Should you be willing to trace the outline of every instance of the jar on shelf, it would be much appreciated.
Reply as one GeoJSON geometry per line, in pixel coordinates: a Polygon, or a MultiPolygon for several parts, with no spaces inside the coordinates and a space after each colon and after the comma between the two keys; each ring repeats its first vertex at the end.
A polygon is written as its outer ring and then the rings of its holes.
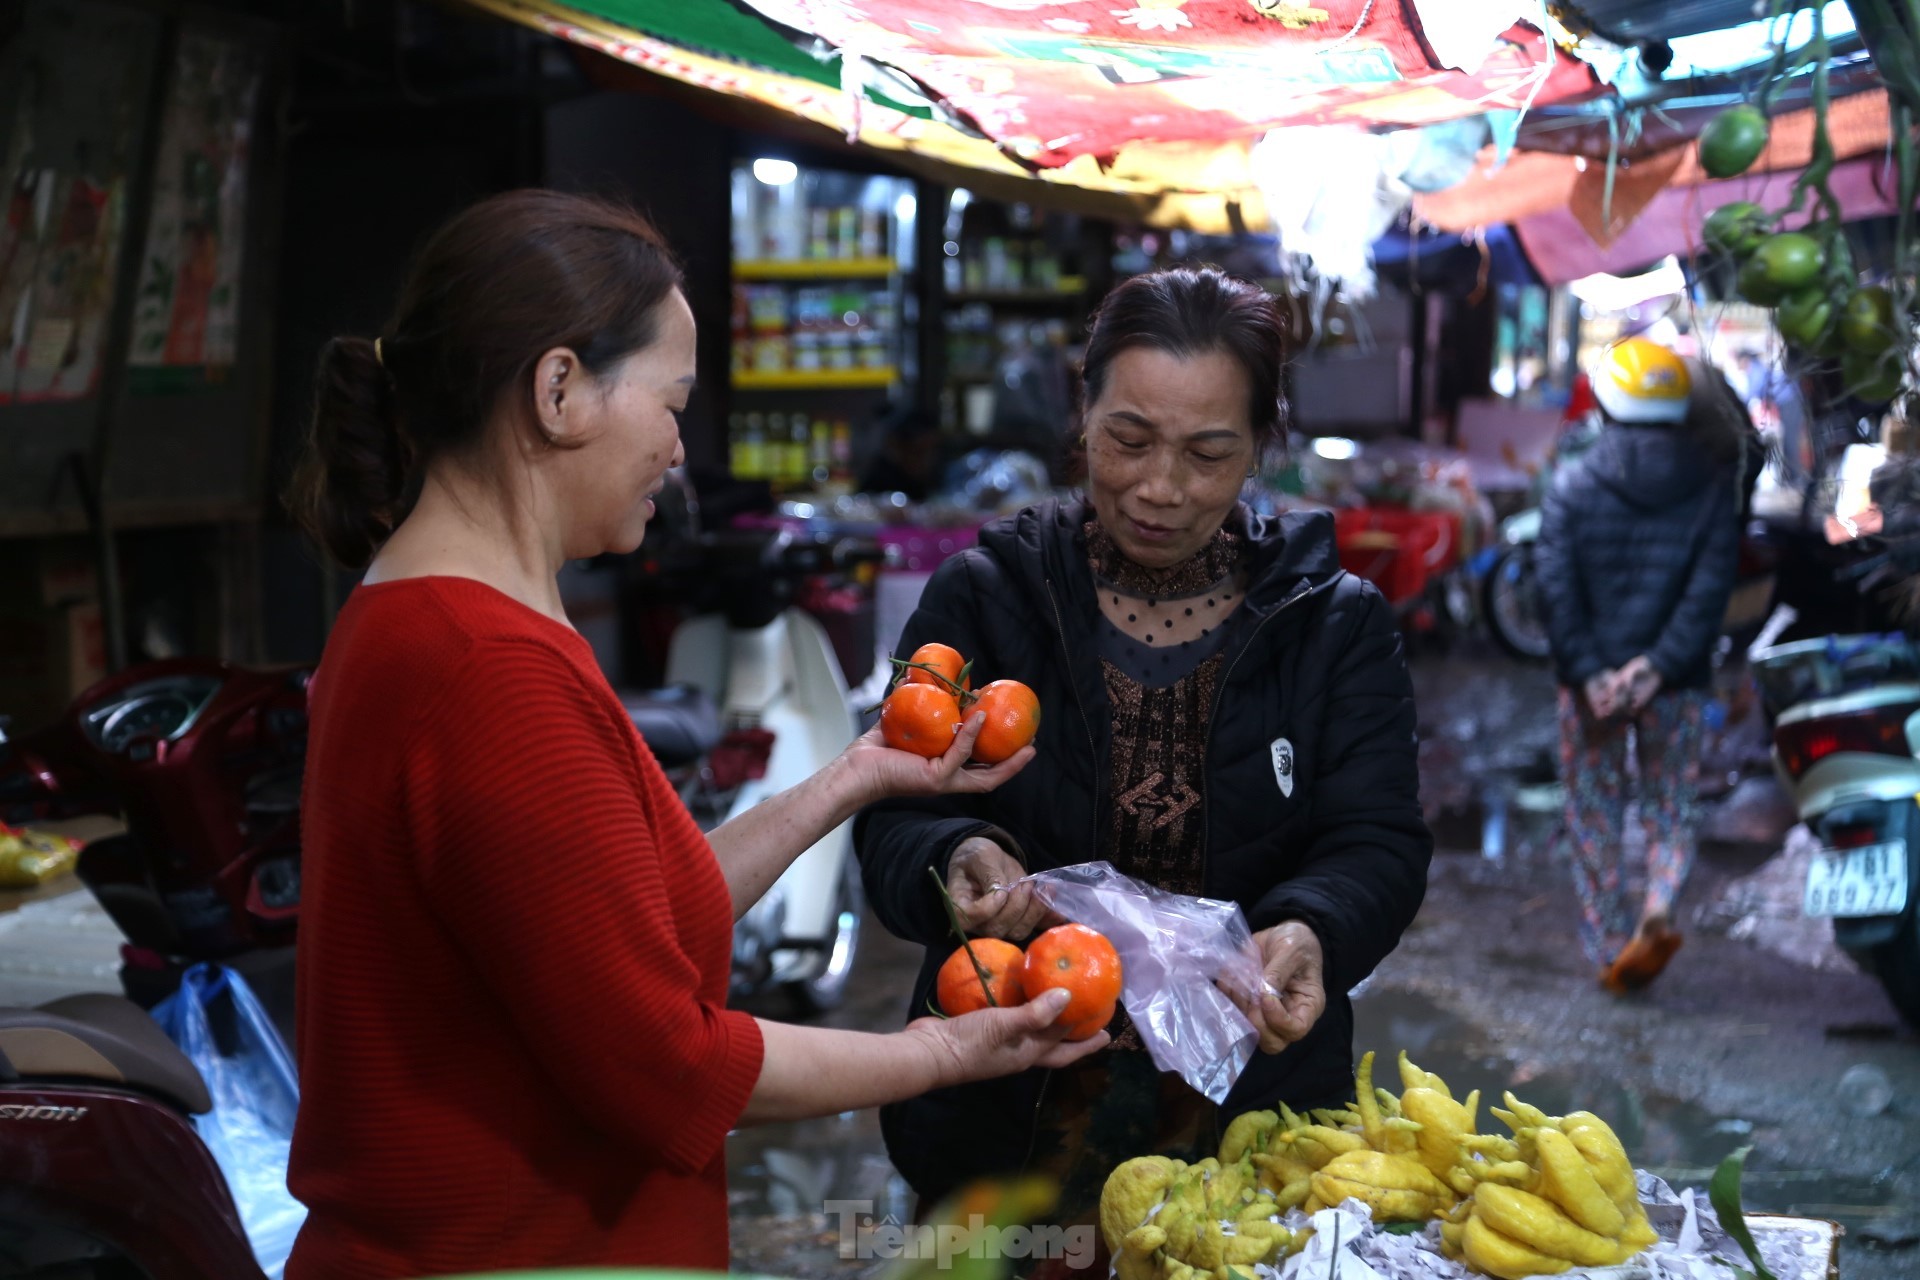
{"type": "Polygon", "coordinates": [[[888,353],[885,333],[868,327],[857,332],[856,339],[857,362],[862,369],[885,369],[888,365],[888,353]]]}
{"type": "Polygon", "coordinates": [[[752,332],[763,335],[785,332],[789,326],[789,308],[787,292],[782,286],[758,286],[749,290],[749,309],[752,332]]]}
{"type": "Polygon", "coordinates": [[[844,328],[826,334],[825,365],[828,369],[839,371],[853,370],[856,366],[854,336],[852,331],[844,328]]]}
{"type": "Polygon", "coordinates": [[[789,370],[791,359],[791,341],[786,333],[759,336],[754,340],[752,368],[755,373],[780,373],[789,370]]]}
{"type": "Polygon", "coordinates": [[[815,372],[823,368],[822,345],[822,336],[818,331],[801,330],[791,337],[791,354],[792,368],[797,372],[815,372]]]}

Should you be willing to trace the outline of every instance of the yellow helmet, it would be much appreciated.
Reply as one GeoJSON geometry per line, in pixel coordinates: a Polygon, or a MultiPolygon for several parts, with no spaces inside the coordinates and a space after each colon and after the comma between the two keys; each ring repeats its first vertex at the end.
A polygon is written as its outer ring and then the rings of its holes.
{"type": "Polygon", "coordinates": [[[1631,337],[1608,348],[1591,375],[1592,389],[1603,411],[1614,420],[1627,423],[1678,423],[1687,416],[1691,379],[1682,358],[1668,348],[1643,337],[1631,337]]]}

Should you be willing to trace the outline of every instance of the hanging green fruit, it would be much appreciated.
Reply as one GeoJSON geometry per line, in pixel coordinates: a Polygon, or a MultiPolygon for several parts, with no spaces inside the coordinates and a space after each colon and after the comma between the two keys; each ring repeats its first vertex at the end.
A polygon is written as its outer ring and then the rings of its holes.
{"type": "Polygon", "coordinates": [[[1737,176],[1751,167],[1768,145],[1769,127],[1767,117],[1757,106],[1742,104],[1720,112],[1708,124],[1698,138],[1698,153],[1701,166],[1713,178],[1727,178],[1737,176]]]}
{"type": "Polygon", "coordinates": [[[1883,286],[1873,285],[1854,290],[1847,299],[1840,320],[1841,331],[1849,349],[1868,355],[1876,355],[1892,347],[1899,336],[1894,301],[1890,292],[1883,286]]]}
{"type": "Polygon", "coordinates": [[[1747,258],[1739,269],[1736,282],[1737,293],[1746,301],[1759,306],[1770,307],[1780,302],[1787,292],[1784,288],[1773,283],[1758,256],[1747,258]]]}
{"type": "Polygon", "coordinates": [[[1869,402],[1890,401],[1900,390],[1904,372],[1904,364],[1890,349],[1874,355],[1850,350],[1842,357],[1842,377],[1846,392],[1869,402]]]}
{"type": "Polygon", "coordinates": [[[1708,248],[1719,253],[1743,257],[1755,250],[1767,234],[1769,223],[1766,213],[1757,205],[1748,201],[1736,201],[1714,210],[1706,219],[1703,226],[1703,239],[1708,248]]]}
{"type": "Polygon", "coordinates": [[[1796,290],[1811,284],[1818,278],[1826,263],[1826,255],[1819,242],[1807,235],[1795,232],[1786,232],[1769,236],[1755,249],[1752,261],[1758,264],[1768,282],[1782,291],[1796,290]]]}
{"type": "Polygon", "coordinates": [[[1779,304],[1775,317],[1776,325],[1783,338],[1794,345],[1806,349],[1815,349],[1831,329],[1836,319],[1836,305],[1827,290],[1818,284],[1791,292],[1779,304]]]}

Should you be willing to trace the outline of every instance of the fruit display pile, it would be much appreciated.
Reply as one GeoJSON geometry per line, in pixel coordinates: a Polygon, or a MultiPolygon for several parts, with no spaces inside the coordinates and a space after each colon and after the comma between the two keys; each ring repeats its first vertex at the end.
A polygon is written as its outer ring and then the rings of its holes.
{"type": "Polygon", "coordinates": [[[1121,1280],[1253,1280],[1253,1267],[1277,1263],[1302,1247],[1312,1233],[1302,1216],[1358,1201],[1377,1224],[1439,1222],[1440,1251],[1483,1275],[1509,1280],[1624,1262],[1657,1241],[1638,1196],[1633,1166],[1612,1128],[1590,1112],[1553,1117],[1506,1094],[1504,1108],[1489,1108],[1508,1133],[1479,1132],[1479,1093],[1456,1099],[1444,1080],[1400,1056],[1401,1093],[1374,1087],[1372,1053],[1362,1058],[1350,1107],[1301,1116],[1286,1108],[1243,1114],[1229,1126],[1217,1157],[1191,1166],[1159,1156],[1130,1159],[1112,1172],[1101,1197],[1101,1225],[1121,1280]]]}

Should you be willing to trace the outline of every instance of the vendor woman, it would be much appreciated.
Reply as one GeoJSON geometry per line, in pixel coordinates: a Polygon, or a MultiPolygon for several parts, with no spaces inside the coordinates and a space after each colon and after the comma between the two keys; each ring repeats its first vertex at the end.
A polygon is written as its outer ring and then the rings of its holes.
{"type": "Polygon", "coordinates": [[[695,327],[673,261],[654,229],[630,212],[579,197],[529,190],[493,198],[458,215],[424,248],[380,337],[331,341],[322,358],[301,514],[340,563],[367,571],[338,618],[313,684],[304,823],[306,889],[299,949],[298,1035],[303,1092],[288,1181],[310,1212],[286,1271],[291,1280],[354,1280],[554,1266],[623,1265],[725,1270],[728,1262],[724,1136],[736,1125],[837,1113],[1041,1065],[1063,1067],[1100,1045],[1062,1043],[1058,1007],[995,1009],[882,1036],[781,1025],[726,1010],[732,926],[798,854],[866,804],[887,796],[983,794],[1019,772],[1031,751],[991,769],[963,769],[978,723],[941,759],[925,760],[863,737],[820,774],[702,837],[563,611],[555,576],[565,561],[638,548],[665,472],[683,460],[677,423],[694,383],[695,327]]]}
{"type": "Polygon", "coordinates": [[[1155,1152],[1192,1161],[1216,1152],[1224,1122],[1245,1109],[1342,1105],[1353,1093],[1351,992],[1396,945],[1422,901],[1432,842],[1418,801],[1414,701],[1393,614],[1373,586],[1339,569],[1332,519],[1322,513],[1258,519],[1237,501],[1263,450],[1282,441],[1284,322],[1266,293],[1214,270],[1176,269],[1133,278],[1113,291],[1094,319],[1086,351],[1080,421],[1085,497],[1044,503],[986,528],[979,545],[936,571],[899,645],[902,653],[937,640],[972,658],[974,683],[1010,677],[1033,687],[1043,708],[1036,764],[991,794],[895,799],[868,808],[855,829],[870,900],[889,929],[928,948],[911,1008],[922,1011],[951,941],[929,866],[943,878],[973,929],[1022,942],[1046,921],[1023,875],[1096,859],[1166,890],[1238,902],[1255,932],[1271,991],[1247,1009],[1261,1047],[1222,1108],[1157,1069],[1121,1013],[1110,1049],[1069,1066],[940,1089],[881,1110],[888,1152],[925,1203],[975,1175],[1030,1169],[1062,1179],[1066,1221],[1093,1221],[1102,1180],[1122,1159],[1155,1152]]]}

